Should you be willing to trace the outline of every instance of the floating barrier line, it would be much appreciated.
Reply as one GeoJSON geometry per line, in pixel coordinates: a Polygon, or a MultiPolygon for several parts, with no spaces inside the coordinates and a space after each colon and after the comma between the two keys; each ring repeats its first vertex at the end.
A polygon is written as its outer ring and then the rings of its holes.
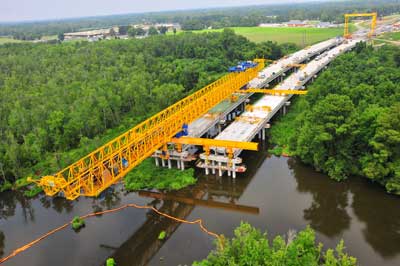
{"type": "MultiPolygon", "coordinates": [[[[201,230],[209,235],[219,239],[220,237],[219,235],[211,231],[207,230],[203,223],[202,219],[198,219],[193,221],[190,221],[178,218],[162,212],[155,208],[151,206],[143,206],[131,203],[132,204],[127,204],[120,207],[108,210],[86,214],[87,215],[80,216],[81,219],[85,219],[97,216],[99,215],[112,213],[120,211],[129,208],[145,209],[149,209],[160,215],[170,219],[181,223],[190,224],[198,224],[201,230]]],[[[71,221],[63,225],[50,231],[29,243],[21,247],[16,249],[7,256],[3,258],[0,258],[0,265],[7,261],[26,250],[32,247],[41,241],[61,230],[65,229],[67,227],[73,223],[71,221]]]]}

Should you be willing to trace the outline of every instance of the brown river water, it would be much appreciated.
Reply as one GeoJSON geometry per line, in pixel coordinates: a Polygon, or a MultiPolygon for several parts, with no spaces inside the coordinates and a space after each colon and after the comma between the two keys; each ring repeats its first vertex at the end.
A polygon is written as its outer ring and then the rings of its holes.
{"type": "MultiPolygon", "coordinates": [[[[342,239],[346,240],[347,252],[358,258],[360,265],[369,266],[389,266],[400,265],[400,197],[389,195],[379,186],[360,178],[352,178],[346,182],[338,183],[291,158],[268,157],[266,152],[245,153],[245,161],[249,169],[247,173],[240,175],[234,180],[226,176],[220,178],[196,173],[199,180],[195,186],[173,193],[165,194],[144,192],[126,193],[120,184],[107,191],[98,199],[82,198],[72,202],[59,198],[51,198],[41,195],[34,199],[26,199],[20,193],[10,192],[0,194],[0,256],[6,256],[13,250],[31,241],[42,234],[71,220],[74,216],[117,207],[127,203],[148,204],[156,207],[162,211],[187,220],[203,219],[207,228],[211,231],[231,237],[234,229],[243,221],[247,221],[264,231],[267,230],[270,237],[287,233],[289,229],[302,230],[309,224],[317,232],[317,240],[324,243],[324,247],[333,247],[342,239]]],[[[147,210],[127,209],[122,211],[88,219],[85,227],[77,234],[69,228],[55,234],[5,263],[6,266],[37,265],[55,265],[59,266],[84,265],[103,265],[108,257],[114,257],[118,265],[190,265],[193,261],[205,258],[213,247],[213,238],[201,231],[197,225],[180,224],[157,215],[147,210]],[[168,235],[165,240],[158,240],[158,235],[163,229],[168,235]]]]}

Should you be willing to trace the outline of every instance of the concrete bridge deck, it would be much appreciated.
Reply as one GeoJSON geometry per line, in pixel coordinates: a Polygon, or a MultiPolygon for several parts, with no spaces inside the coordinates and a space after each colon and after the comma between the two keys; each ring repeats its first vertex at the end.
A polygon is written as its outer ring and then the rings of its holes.
{"type": "MultiPolygon", "coordinates": [[[[263,139],[265,139],[265,128],[268,128],[270,119],[280,110],[286,106],[292,95],[283,96],[269,95],[265,95],[253,104],[253,110],[244,112],[237,120],[233,122],[222,132],[214,139],[221,140],[243,141],[242,142],[250,141],[258,134],[263,139]],[[263,107],[268,107],[268,110],[263,107]]],[[[310,62],[301,70],[291,75],[275,87],[276,90],[295,90],[304,89],[306,84],[311,80],[332,61],[338,56],[352,49],[360,40],[349,40],[336,47],[320,55],[310,62]]],[[[197,165],[202,168],[205,168],[207,174],[209,168],[214,173],[217,168],[221,176],[224,170],[228,171],[228,175],[232,174],[235,178],[235,172],[240,172],[244,170],[242,166],[238,166],[242,161],[239,157],[242,150],[234,150],[234,158],[230,160],[225,153],[225,149],[219,148],[214,150],[214,154],[207,156],[201,153],[200,158],[203,160],[197,165]]]]}

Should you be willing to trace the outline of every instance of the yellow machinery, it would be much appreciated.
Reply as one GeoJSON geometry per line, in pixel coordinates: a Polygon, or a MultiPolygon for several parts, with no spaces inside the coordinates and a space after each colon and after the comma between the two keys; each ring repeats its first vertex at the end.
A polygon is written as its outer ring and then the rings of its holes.
{"type": "MultiPolygon", "coordinates": [[[[205,150],[209,150],[210,147],[218,147],[234,149],[250,150],[257,151],[258,149],[258,143],[252,142],[243,142],[224,140],[208,139],[202,138],[183,137],[179,138],[173,138],[171,142],[180,145],[186,144],[189,145],[194,145],[203,146],[205,150]]],[[[178,152],[180,149],[180,147],[178,147],[178,152]]]]}
{"type": "Polygon", "coordinates": [[[57,173],[51,176],[45,176],[38,180],[30,180],[41,187],[48,196],[53,196],[59,193],[68,199],[73,200],[80,196],[96,196],[119,180],[145,159],[161,148],[165,151],[167,144],[182,128],[182,124],[188,124],[207,112],[207,111],[255,78],[260,70],[264,68],[265,60],[257,59],[258,66],[239,73],[231,73],[174,104],[141,123],[88,155],[57,173]]]}
{"type": "Polygon", "coordinates": [[[172,138],[172,142],[178,145],[178,151],[182,150],[182,144],[196,145],[203,146],[204,152],[207,157],[210,155],[210,150],[213,146],[214,148],[219,147],[224,148],[229,160],[228,164],[231,164],[231,161],[233,158],[234,149],[249,150],[258,151],[258,143],[250,142],[243,142],[224,140],[207,139],[201,138],[182,137],[180,138],[172,138]]]}
{"type": "Polygon", "coordinates": [[[259,93],[275,95],[303,95],[307,94],[307,91],[301,90],[287,90],[269,89],[254,89],[250,88],[246,90],[243,90],[248,93],[259,93]]]}
{"type": "Polygon", "coordinates": [[[250,105],[250,104],[246,106],[246,111],[250,112],[259,111],[269,112],[271,111],[271,107],[269,106],[258,106],[250,105]]]}
{"type": "Polygon", "coordinates": [[[302,70],[303,69],[308,65],[306,64],[289,64],[285,67],[291,67],[298,68],[302,70]]]}
{"type": "Polygon", "coordinates": [[[370,39],[373,35],[374,34],[377,22],[377,13],[375,12],[373,13],[359,13],[349,14],[345,14],[345,18],[344,35],[345,38],[351,38],[351,35],[349,31],[349,19],[352,17],[372,17],[371,28],[370,33],[369,31],[368,36],[370,39]]]}

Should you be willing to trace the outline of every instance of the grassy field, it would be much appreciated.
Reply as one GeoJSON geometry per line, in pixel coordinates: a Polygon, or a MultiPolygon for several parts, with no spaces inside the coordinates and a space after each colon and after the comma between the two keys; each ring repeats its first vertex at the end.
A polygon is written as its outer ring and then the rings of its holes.
{"type": "Polygon", "coordinates": [[[400,32],[394,32],[390,33],[386,33],[377,37],[379,39],[383,39],[393,41],[400,41],[400,32]]]}
{"type": "Polygon", "coordinates": [[[12,39],[14,38],[4,37],[0,37],[0,46],[1,44],[10,43],[18,43],[23,41],[12,39]]]}
{"type": "MultiPolygon", "coordinates": [[[[254,42],[274,41],[278,43],[294,43],[298,45],[303,46],[313,44],[336,36],[343,35],[343,28],[302,28],[266,27],[234,27],[230,29],[232,29],[238,34],[243,36],[254,42]]],[[[197,33],[208,32],[218,32],[223,30],[221,29],[217,29],[213,30],[206,30],[192,31],[197,33]]],[[[351,28],[354,29],[353,25],[351,28]]]]}
{"type": "MultiPolygon", "coordinates": [[[[33,42],[31,41],[27,41],[12,39],[14,38],[0,36],[0,45],[3,44],[10,43],[14,43],[29,42],[33,42]]],[[[44,36],[40,39],[47,41],[51,40],[55,40],[57,39],[57,35],[53,35],[49,36],[44,36]]]]}

